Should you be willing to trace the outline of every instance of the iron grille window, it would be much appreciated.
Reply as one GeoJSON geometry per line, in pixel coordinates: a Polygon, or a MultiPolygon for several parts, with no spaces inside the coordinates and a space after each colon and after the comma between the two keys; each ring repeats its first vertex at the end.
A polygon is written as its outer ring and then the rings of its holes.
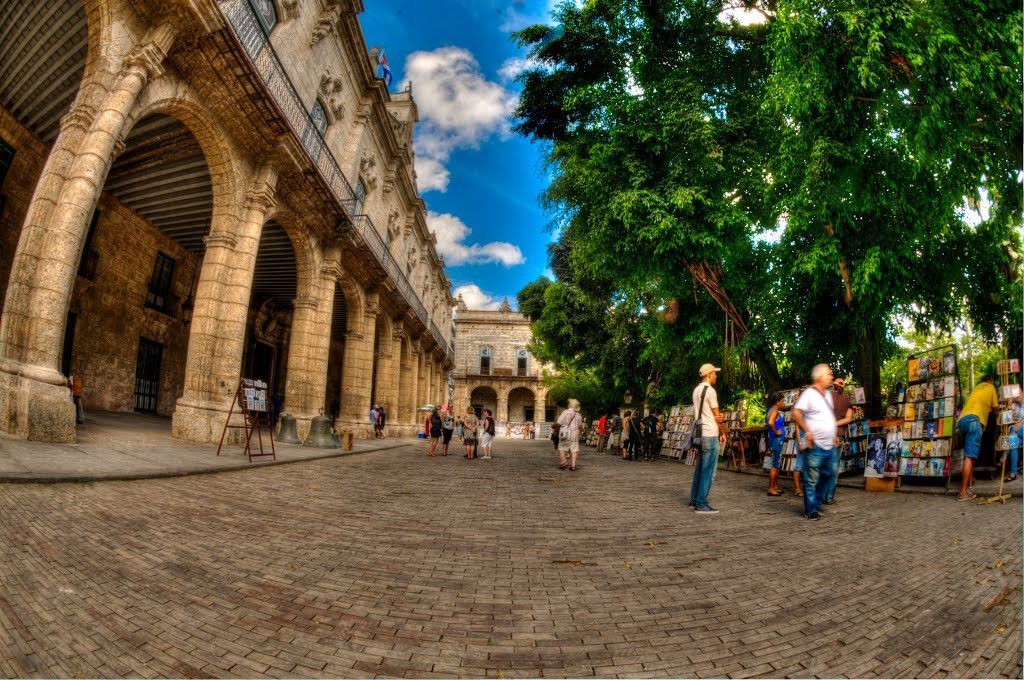
{"type": "Polygon", "coordinates": [[[485,348],[486,349],[481,350],[480,357],[480,375],[490,375],[491,371],[491,359],[490,350],[485,348]]]}
{"type": "Polygon", "coordinates": [[[363,208],[366,190],[363,182],[360,178],[357,182],[354,192],[355,198],[355,203],[353,213],[355,215],[363,214],[363,208]]]}
{"type": "Polygon", "coordinates": [[[162,252],[158,251],[146,300],[146,306],[162,311],[166,310],[168,306],[175,262],[173,258],[162,252]]]}
{"type": "Polygon", "coordinates": [[[527,376],[527,359],[524,357],[517,357],[517,376],[527,376]]]}

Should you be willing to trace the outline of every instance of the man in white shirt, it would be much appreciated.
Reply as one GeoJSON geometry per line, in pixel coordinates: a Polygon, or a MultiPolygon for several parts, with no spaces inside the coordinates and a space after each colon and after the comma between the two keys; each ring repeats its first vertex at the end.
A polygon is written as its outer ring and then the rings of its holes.
{"type": "Polygon", "coordinates": [[[558,449],[560,457],[560,468],[565,469],[567,465],[567,454],[571,455],[571,471],[575,471],[579,449],[579,439],[583,428],[582,419],[579,413],[580,403],[575,399],[569,399],[567,409],[561,413],[557,420],[559,427],[559,438],[558,449]]]}
{"type": "Polygon", "coordinates": [[[831,369],[825,364],[818,364],[812,370],[812,385],[803,391],[794,406],[792,419],[803,431],[808,448],[805,452],[803,475],[805,517],[812,520],[820,520],[820,504],[826,497],[835,468],[836,445],[838,444],[837,425],[830,388],[834,381],[831,369]]]}
{"type": "Polygon", "coordinates": [[[708,498],[717,464],[720,447],[725,441],[725,436],[719,425],[721,416],[714,386],[717,381],[717,374],[721,369],[707,363],[701,366],[699,373],[702,380],[694,390],[693,401],[696,417],[701,424],[701,446],[696,458],[691,489],[690,504],[697,514],[718,514],[716,510],[709,505],[708,498]]]}

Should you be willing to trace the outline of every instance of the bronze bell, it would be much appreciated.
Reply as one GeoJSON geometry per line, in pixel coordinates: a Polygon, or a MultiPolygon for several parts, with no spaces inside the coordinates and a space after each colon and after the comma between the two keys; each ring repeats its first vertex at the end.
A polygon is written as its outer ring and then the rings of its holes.
{"type": "Polygon", "coordinates": [[[325,415],[321,414],[312,419],[309,433],[304,443],[305,446],[321,448],[337,448],[338,443],[337,438],[331,428],[331,419],[325,415]]]}
{"type": "Polygon", "coordinates": [[[276,441],[282,443],[299,444],[303,443],[297,434],[296,419],[293,415],[285,414],[281,418],[281,425],[276,441]]]}

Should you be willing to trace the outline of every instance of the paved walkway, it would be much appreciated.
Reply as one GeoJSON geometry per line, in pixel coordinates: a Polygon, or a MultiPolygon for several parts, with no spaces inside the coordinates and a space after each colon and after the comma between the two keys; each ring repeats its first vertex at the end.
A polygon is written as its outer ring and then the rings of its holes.
{"type": "MultiPolygon", "coordinates": [[[[0,482],[57,482],[137,479],[234,470],[274,464],[270,457],[250,463],[240,446],[225,446],[218,457],[216,444],[194,444],[170,437],[170,419],[133,413],[91,412],[85,424],[79,426],[77,444],[48,444],[18,440],[0,432],[0,482]]],[[[356,440],[352,452],[276,443],[277,463],[332,457],[415,444],[415,439],[386,439],[382,440],[356,440]]],[[[265,450],[269,451],[269,442],[265,442],[265,450]]]]}
{"type": "Polygon", "coordinates": [[[0,484],[0,676],[407,676],[620,676],[1021,677],[1021,504],[975,506],[923,494],[872,495],[843,489],[820,523],[804,520],[793,497],[767,498],[758,477],[720,473],[710,499],[723,513],[697,517],[686,506],[691,468],[671,462],[631,463],[587,452],[577,473],[557,470],[550,442],[500,442],[494,461],[426,457],[414,447],[221,474],[98,484],[0,484]]]}

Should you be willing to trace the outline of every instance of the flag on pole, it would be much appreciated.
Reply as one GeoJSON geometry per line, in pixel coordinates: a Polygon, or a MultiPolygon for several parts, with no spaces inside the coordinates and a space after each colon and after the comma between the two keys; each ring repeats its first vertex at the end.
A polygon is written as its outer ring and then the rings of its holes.
{"type": "Polygon", "coordinates": [[[381,49],[378,59],[378,63],[381,68],[381,77],[384,81],[386,86],[389,88],[392,80],[392,74],[385,54],[385,50],[381,49]]]}

